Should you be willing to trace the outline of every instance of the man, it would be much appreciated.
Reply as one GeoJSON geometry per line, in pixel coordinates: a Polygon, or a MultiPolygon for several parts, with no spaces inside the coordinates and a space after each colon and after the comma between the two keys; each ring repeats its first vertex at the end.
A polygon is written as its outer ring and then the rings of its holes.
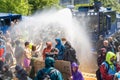
{"type": "Polygon", "coordinates": [[[63,38],[61,39],[63,44],[65,47],[65,49],[68,45],[69,47],[70,42],[67,41],[66,38],[63,38]]]}
{"type": "Polygon", "coordinates": [[[104,39],[102,34],[101,36],[100,34],[99,39],[96,44],[96,48],[98,52],[99,50],[103,45],[103,43],[104,39]]]}
{"type": "Polygon", "coordinates": [[[115,45],[112,37],[109,37],[108,39],[109,45],[112,49],[113,52],[116,53],[116,46],[115,45]]]}
{"type": "Polygon", "coordinates": [[[36,77],[35,80],[63,80],[62,75],[58,70],[54,68],[54,64],[55,62],[54,58],[50,57],[46,57],[45,62],[45,68],[42,69],[38,72],[36,77]]]}
{"type": "Polygon", "coordinates": [[[101,47],[106,49],[106,52],[110,51],[114,52],[112,49],[112,48],[109,44],[108,40],[104,40],[103,43],[103,47],[101,47]]]}
{"type": "Polygon", "coordinates": [[[16,40],[15,43],[16,44],[15,51],[15,57],[17,61],[17,64],[22,66],[23,61],[22,63],[23,56],[23,52],[24,50],[23,47],[19,44],[21,44],[20,41],[21,40],[16,40]],[[20,58],[20,56],[21,56],[21,57],[20,58]]]}
{"type": "Polygon", "coordinates": [[[107,52],[106,59],[102,64],[100,68],[101,76],[102,76],[102,80],[113,80],[115,73],[117,73],[118,70],[119,72],[118,68],[119,70],[119,66],[117,66],[116,62],[115,64],[116,60],[116,55],[112,52],[107,52]]]}

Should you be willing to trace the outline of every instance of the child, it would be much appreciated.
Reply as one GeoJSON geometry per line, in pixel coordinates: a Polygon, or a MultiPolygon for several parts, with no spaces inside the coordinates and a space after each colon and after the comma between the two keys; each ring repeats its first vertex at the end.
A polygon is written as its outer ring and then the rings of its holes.
{"type": "Polygon", "coordinates": [[[78,69],[78,65],[74,62],[72,64],[72,80],[84,80],[84,79],[81,73],[78,69]]]}

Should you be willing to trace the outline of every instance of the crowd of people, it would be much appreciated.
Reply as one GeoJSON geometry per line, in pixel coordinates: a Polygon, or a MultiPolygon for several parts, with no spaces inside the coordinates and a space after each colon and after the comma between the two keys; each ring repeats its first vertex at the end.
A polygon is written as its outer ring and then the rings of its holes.
{"type": "Polygon", "coordinates": [[[39,44],[32,43],[29,41],[22,41],[18,38],[14,39],[16,40],[11,39],[9,31],[8,30],[4,36],[1,31],[0,38],[0,80],[6,80],[4,79],[10,80],[14,77],[18,78],[18,80],[53,80],[64,80],[61,72],[54,67],[54,64],[56,60],[60,60],[69,61],[71,64],[72,76],[68,79],[73,80],[84,80],[84,79],[81,73],[78,68],[79,62],[76,57],[76,52],[75,50],[70,43],[66,38],[58,38],[54,39],[55,44],[56,43],[54,47],[53,44],[53,43],[49,41],[48,41],[44,44],[41,42],[39,42],[39,44]],[[42,69],[38,71],[39,72],[34,75],[36,76],[30,76],[33,65],[31,65],[31,60],[32,58],[36,58],[41,59],[41,57],[44,62],[45,60],[45,67],[42,69]],[[45,45],[45,47],[42,46],[45,45]]]}
{"type": "Polygon", "coordinates": [[[98,66],[98,70],[96,72],[97,80],[118,80],[120,77],[120,46],[119,41],[115,40],[117,38],[111,37],[110,37],[106,39],[105,40],[101,34],[99,37],[99,39],[97,43],[97,50],[98,56],[97,60],[98,66]]]}

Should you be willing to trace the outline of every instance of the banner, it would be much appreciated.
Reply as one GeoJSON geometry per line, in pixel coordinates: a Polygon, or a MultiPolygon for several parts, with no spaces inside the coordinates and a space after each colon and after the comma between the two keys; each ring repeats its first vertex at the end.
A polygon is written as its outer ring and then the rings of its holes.
{"type": "MultiPolygon", "coordinates": [[[[61,60],[56,60],[55,65],[56,70],[57,69],[62,73],[64,80],[71,80],[69,79],[71,76],[71,66],[70,62],[61,60]]],[[[36,60],[34,62],[35,72],[39,71],[40,69],[44,68],[45,64],[44,65],[44,61],[36,60]]]]}

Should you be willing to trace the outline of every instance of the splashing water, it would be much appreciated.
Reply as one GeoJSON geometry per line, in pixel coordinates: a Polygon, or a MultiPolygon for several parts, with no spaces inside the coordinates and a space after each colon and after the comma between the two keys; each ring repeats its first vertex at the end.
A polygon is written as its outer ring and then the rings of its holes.
{"type": "Polygon", "coordinates": [[[29,17],[29,18],[24,20],[18,24],[18,25],[13,28],[12,32],[13,32],[12,36],[15,36],[12,38],[15,38],[16,35],[20,35],[21,36],[27,41],[32,41],[34,44],[37,41],[43,41],[41,42],[52,41],[54,45],[55,43],[55,38],[59,38],[63,37],[67,38],[67,40],[71,42],[72,46],[76,49],[77,55],[77,57],[80,62],[80,67],[81,71],[90,72],[94,71],[93,70],[92,68],[95,66],[94,64],[96,60],[95,59],[93,55],[90,50],[91,48],[91,46],[89,38],[85,28],[87,26],[85,22],[86,21],[80,20],[82,22],[78,22],[72,18],[72,15],[70,10],[68,9],[63,9],[58,11],[56,10],[43,11],[42,13],[37,13],[34,15],[29,17]]]}

